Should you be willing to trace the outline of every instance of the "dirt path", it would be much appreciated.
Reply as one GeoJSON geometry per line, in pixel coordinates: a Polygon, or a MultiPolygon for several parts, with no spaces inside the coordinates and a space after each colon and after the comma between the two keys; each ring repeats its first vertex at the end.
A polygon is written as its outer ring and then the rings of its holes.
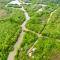
{"type": "MultiPolygon", "coordinates": [[[[21,26],[22,28],[22,32],[21,32],[19,37],[17,41],[14,46],[14,50],[9,53],[7,60],[14,60],[15,57],[19,48],[20,48],[21,43],[23,42],[23,38],[25,34],[24,30],[25,32],[26,30],[26,26],[25,26],[28,21],[29,19],[30,21],[30,18],[28,14],[24,8],[22,5],[22,8],[19,9],[23,11],[26,18],[26,19],[21,26]]],[[[13,1],[7,4],[13,3],[14,4],[18,4],[20,7],[20,4],[23,4],[17,0],[13,1]]],[[[28,53],[31,52],[31,51],[36,43],[38,42],[36,41],[33,46],[29,49],[28,53]]],[[[34,33],[36,32],[29,30],[30,32],[34,33]]],[[[39,36],[41,35],[36,33],[39,37],[41,37],[39,36]]],[[[50,17],[51,17],[53,13],[51,13],[50,17]]],[[[49,17],[48,21],[48,23],[50,19],[49,17]]]]}
{"type": "MultiPolygon", "coordinates": [[[[38,41],[39,40],[35,41],[36,42],[32,45],[34,46],[31,46],[27,53],[28,53],[29,56],[31,54],[32,56],[32,51],[34,47],[38,41]]],[[[49,19],[48,17],[47,25],[48,24],[50,20],[53,15],[57,10],[58,9],[54,10],[55,11],[51,12],[49,19]]],[[[39,37],[43,36],[41,35],[43,34],[39,34],[39,37]]],[[[45,25],[45,27],[46,27],[46,26],[45,25]]]]}
{"type": "MultiPolygon", "coordinates": [[[[22,32],[21,32],[19,37],[15,45],[14,46],[14,50],[9,53],[7,60],[14,60],[15,57],[19,48],[20,48],[21,43],[22,43],[25,32],[24,33],[26,23],[27,23],[29,19],[30,21],[30,18],[28,14],[22,5],[22,8],[19,8],[24,12],[26,19],[21,26],[22,28],[22,32]]],[[[17,1],[18,6],[20,4],[18,3],[22,4],[17,0],[16,0],[13,4],[17,1]]]]}

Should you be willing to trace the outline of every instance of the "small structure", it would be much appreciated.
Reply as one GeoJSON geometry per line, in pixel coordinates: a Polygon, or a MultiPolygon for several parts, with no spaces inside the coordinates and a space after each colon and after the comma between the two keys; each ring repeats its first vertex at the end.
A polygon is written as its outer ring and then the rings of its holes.
{"type": "Polygon", "coordinates": [[[32,51],[34,52],[36,49],[37,48],[33,48],[32,51]]]}

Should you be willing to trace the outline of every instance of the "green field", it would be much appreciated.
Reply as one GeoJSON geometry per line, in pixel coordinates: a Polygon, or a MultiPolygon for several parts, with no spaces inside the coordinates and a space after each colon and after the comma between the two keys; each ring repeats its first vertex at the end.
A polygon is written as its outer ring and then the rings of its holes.
{"type": "MultiPolygon", "coordinates": [[[[60,38],[59,38],[60,34],[59,34],[60,30],[59,30],[59,24],[60,24],[59,20],[60,20],[60,15],[59,14],[60,13],[60,7],[54,4],[52,4],[45,7],[44,10],[38,13],[36,11],[39,10],[36,8],[34,9],[34,8],[33,9],[31,5],[30,6],[25,6],[26,11],[27,10],[28,13],[29,13],[30,16],[31,16],[30,20],[28,22],[26,25],[27,28],[32,31],[36,32],[36,33],[38,33],[38,34],[42,34],[42,36],[41,37],[38,37],[38,39],[36,39],[34,36],[35,39],[37,40],[35,41],[32,39],[32,41],[34,41],[34,43],[32,42],[30,43],[30,39],[34,37],[32,37],[30,38],[30,34],[28,33],[28,35],[24,35],[27,36],[27,38],[26,37],[23,39],[23,42],[19,50],[18,51],[16,56],[16,58],[15,58],[16,60],[18,59],[19,60],[21,59],[21,60],[54,60],[54,59],[59,60],[60,59],[60,47],[59,47],[60,46],[60,42],[59,42],[60,38]],[[30,57],[28,56],[28,52],[29,50],[34,45],[34,47],[33,48],[36,48],[36,50],[35,51],[32,51],[32,56],[30,57]],[[26,9],[27,7],[31,7],[32,9],[26,9]],[[29,46],[32,43],[34,44],[32,46],[29,46]],[[30,43],[30,44],[27,44],[27,43],[30,43]],[[34,45],[35,42],[36,44],[34,45]],[[56,57],[57,55],[58,57],[56,57]],[[48,21],[48,20],[50,20],[48,21]],[[20,49],[22,49],[20,50],[20,49]],[[26,49],[28,49],[26,50],[26,49]],[[19,53],[19,52],[21,52],[19,53]],[[31,13],[32,13],[32,14],[31,13]],[[51,15],[52,14],[52,15],[51,15]],[[29,36],[28,36],[29,35],[29,36]],[[27,40],[27,41],[26,41],[27,40]],[[25,43],[24,42],[25,42],[25,43]],[[36,42],[37,42],[37,43],[36,42]],[[26,45],[26,46],[25,46],[26,45]],[[29,47],[30,47],[30,48],[29,47]]],[[[32,34],[33,35],[33,33],[32,34]]],[[[31,32],[30,33],[31,33],[31,32]]],[[[37,36],[36,36],[37,37],[37,36]]]]}
{"type": "MultiPolygon", "coordinates": [[[[13,0],[0,0],[0,60],[7,60],[8,57],[10,52],[13,51],[14,51],[15,44],[18,43],[16,42],[21,43],[16,45],[17,48],[15,48],[17,53],[16,54],[14,57],[14,60],[60,60],[60,3],[59,5],[60,1],[59,0],[55,1],[57,0],[52,1],[54,0],[41,0],[43,1],[39,0],[29,0],[24,2],[29,2],[33,4],[21,4],[21,6],[16,5],[18,4],[14,5],[12,4],[6,7],[7,4],[11,1],[13,0]],[[28,14],[30,18],[29,21],[27,21],[26,14],[28,14]],[[22,9],[23,10],[19,9],[23,6],[24,10],[22,9]],[[42,7],[42,11],[39,11],[39,9],[41,9],[42,7]],[[22,23],[23,25],[26,21],[26,24],[22,26],[22,23]],[[45,6],[42,6],[43,4],[45,6]],[[17,41],[19,40],[20,42],[17,41]],[[41,3],[42,5],[40,5],[41,3]]],[[[25,0],[21,0],[23,1],[25,0]]],[[[12,55],[13,57],[13,54],[12,55]]]]}
{"type": "Polygon", "coordinates": [[[27,28],[38,33],[41,33],[45,26],[46,25],[52,11],[53,12],[56,8],[57,10],[58,6],[50,5],[49,5],[45,7],[43,11],[40,11],[38,14],[35,10],[35,12],[26,25],[27,28]],[[38,29],[37,30],[37,28],[38,28],[38,29]]]}
{"type": "MultiPolygon", "coordinates": [[[[3,9],[2,5],[6,2],[4,1],[4,2],[1,0],[0,3],[4,3],[0,6],[2,7],[0,10],[0,60],[6,60],[9,53],[9,52],[13,50],[14,45],[16,42],[20,33],[21,33],[21,26],[20,26],[23,22],[24,20],[25,22],[25,19],[23,11],[22,11],[17,8],[13,8],[5,7],[3,9]],[[17,12],[17,13],[16,14],[16,12],[17,12]]],[[[7,0],[6,0],[7,3],[9,1],[7,0]]]]}
{"type": "Polygon", "coordinates": [[[28,57],[27,52],[29,49],[34,43],[39,38],[36,36],[37,35],[29,32],[26,32],[23,40],[23,42],[21,46],[21,49],[18,50],[17,55],[16,57],[15,60],[19,59],[18,60],[21,59],[21,60],[28,60],[30,58],[28,57]],[[22,50],[21,50],[22,49],[22,50]]]}

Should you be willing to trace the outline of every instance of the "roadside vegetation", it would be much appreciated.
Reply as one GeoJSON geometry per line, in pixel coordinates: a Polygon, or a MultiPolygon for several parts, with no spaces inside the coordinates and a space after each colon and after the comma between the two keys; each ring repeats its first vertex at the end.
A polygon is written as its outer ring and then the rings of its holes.
{"type": "Polygon", "coordinates": [[[60,13],[59,15],[60,11],[60,7],[58,8],[57,9],[54,13],[53,16],[51,16],[50,20],[47,24],[42,33],[43,35],[51,37],[58,39],[60,39],[60,27],[59,29],[60,25],[60,13]]]}
{"type": "Polygon", "coordinates": [[[35,48],[37,49],[33,52],[32,53],[32,58],[31,56],[32,60],[55,60],[53,59],[59,60],[60,58],[60,49],[59,45],[60,47],[60,42],[56,41],[58,40],[53,38],[47,37],[46,36],[44,37],[39,38],[37,42],[34,47],[35,48]],[[59,57],[56,57],[57,56],[59,57]]]}
{"type": "Polygon", "coordinates": [[[23,60],[30,60],[28,56],[28,51],[29,49],[34,43],[38,38],[37,35],[30,32],[26,32],[24,38],[23,37],[23,42],[21,46],[20,45],[20,49],[19,49],[15,58],[15,60],[19,59],[18,60],[20,59],[23,60]]]}
{"type": "Polygon", "coordinates": [[[0,0],[0,60],[7,60],[8,56],[11,51],[15,52],[14,47],[17,41],[17,40],[21,39],[22,43],[20,44],[17,45],[18,48],[18,45],[20,45],[19,47],[21,48],[17,49],[15,48],[17,53],[15,57],[12,57],[16,59],[14,60],[60,60],[60,4],[59,6],[60,1],[59,0],[55,1],[55,0],[54,1],[50,0],[52,1],[48,0],[50,1],[45,0],[39,1],[40,0],[35,0],[27,1],[31,3],[32,1],[32,4],[27,4],[29,5],[23,4],[21,6],[15,5],[10,5],[6,7],[7,4],[11,1],[13,0],[0,0]],[[25,15],[27,14],[24,15],[25,11],[24,13],[22,10],[19,9],[23,6],[26,11],[28,14],[30,18],[30,20],[28,21],[26,19],[25,15]],[[26,26],[24,25],[23,27],[24,27],[26,28],[23,28],[22,27],[23,22],[25,25],[25,22],[26,20],[27,22],[26,26]],[[22,36],[20,37],[19,38],[20,34],[20,32],[22,36]],[[40,9],[42,9],[41,11],[37,11],[40,9]],[[24,29],[27,28],[25,29],[27,30],[22,30],[24,29]],[[42,6],[43,4],[45,6],[42,6]],[[40,5],[41,3],[42,5],[40,5]]]}
{"type": "Polygon", "coordinates": [[[26,23],[26,28],[39,34],[41,34],[41,36],[37,38],[37,39],[34,37],[33,36],[32,38],[33,34],[32,35],[30,38],[30,34],[31,32],[26,34],[29,34],[24,36],[27,36],[25,37],[24,37],[22,45],[21,45],[19,50],[18,51],[16,56],[15,59],[15,60],[19,59],[18,60],[22,59],[20,60],[55,60],[53,59],[58,60],[60,59],[60,46],[59,48],[60,44],[60,40],[59,35],[60,37],[59,31],[60,33],[59,27],[60,21],[59,23],[60,18],[60,14],[59,16],[60,11],[60,7],[58,6],[56,6],[52,5],[54,6],[49,5],[45,7],[43,11],[41,11],[38,13],[35,11],[33,15],[30,15],[31,17],[27,24],[26,23]],[[32,39],[33,38],[36,39],[35,41],[32,39]],[[31,38],[32,40],[30,44],[30,40],[31,38]],[[29,44],[27,44],[28,42],[29,44]],[[30,53],[29,51],[30,49],[30,53]]]}
{"type": "Polygon", "coordinates": [[[36,10],[34,14],[30,19],[26,25],[27,28],[38,33],[41,33],[45,26],[46,25],[51,13],[56,9],[59,7],[57,6],[52,5],[52,6],[49,5],[47,6],[41,11],[37,13],[36,10]],[[39,29],[36,29],[37,28],[39,29]]]}
{"type": "Polygon", "coordinates": [[[23,21],[25,21],[25,17],[23,11],[20,10],[19,8],[11,8],[11,7],[5,7],[5,5],[6,5],[8,0],[6,0],[6,3],[5,3],[5,0],[3,1],[2,0],[0,2],[2,5],[0,5],[1,6],[1,9],[0,9],[0,60],[7,60],[7,58],[10,51],[12,51],[14,47],[14,45],[16,42],[19,36],[19,34],[21,33],[21,25],[23,23],[23,21]],[[5,4],[4,3],[5,3],[5,4]],[[4,4],[4,5],[3,4],[4,4]],[[3,6],[2,6],[3,5],[3,6]],[[3,8],[4,7],[4,8],[3,8]]]}

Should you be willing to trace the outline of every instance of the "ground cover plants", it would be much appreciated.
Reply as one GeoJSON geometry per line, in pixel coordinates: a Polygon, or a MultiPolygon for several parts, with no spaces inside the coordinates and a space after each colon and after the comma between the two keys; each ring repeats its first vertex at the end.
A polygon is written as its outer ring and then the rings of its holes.
{"type": "Polygon", "coordinates": [[[60,4],[59,6],[60,1],[58,0],[57,1],[55,0],[54,1],[50,0],[49,1],[45,0],[39,1],[41,0],[20,0],[22,1],[18,0],[14,1],[11,0],[11,1],[9,0],[1,0],[0,3],[0,60],[60,60],[60,4]],[[7,4],[12,1],[13,2],[12,4],[7,4]]]}

